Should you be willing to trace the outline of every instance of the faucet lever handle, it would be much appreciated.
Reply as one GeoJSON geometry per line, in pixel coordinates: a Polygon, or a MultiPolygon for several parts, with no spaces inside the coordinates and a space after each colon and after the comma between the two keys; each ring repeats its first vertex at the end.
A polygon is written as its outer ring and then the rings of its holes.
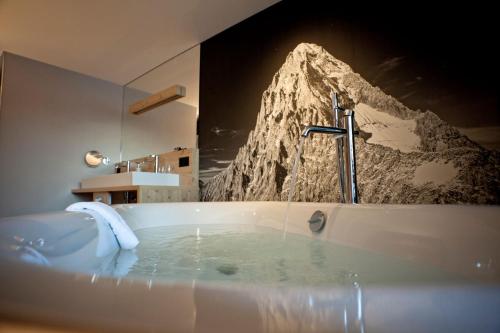
{"type": "Polygon", "coordinates": [[[333,122],[335,127],[339,127],[341,124],[341,119],[342,115],[340,115],[340,112],[344,112],[345,111],[339,104],[338,94],[337,93],[332,91],[332,102],[333,122]]]}
{"type": "Polygon", "coordinates": [[[334,108],[338,108],[339,107],[338,96],[336,92],[332,92],[332,96],[333,106],[334,108]]]}
{"type": "Polygon", "coordinates": [[[337,93],[336,92],[332,92],[332,104],[334,111],[334,112],[341,111],[345,111],[345,109],[340,106],[339,98],[337,93]]]}

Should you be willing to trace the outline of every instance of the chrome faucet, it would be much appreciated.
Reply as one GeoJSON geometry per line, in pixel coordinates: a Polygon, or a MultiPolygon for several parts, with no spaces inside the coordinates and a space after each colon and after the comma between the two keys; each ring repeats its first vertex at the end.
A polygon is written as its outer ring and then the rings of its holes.
{"type": "Polygon", "coordinates": [[[319,126],[313,125],[306,126],[302,133],[302,137],[308,137],[311,133],[333,134],[336,142],[339,176],[340,197],[341,203],[358,203],[358,199],[356,173],[355,144],[354,135],[358,133],[354,131],[354,111],[348,109],[344,109],[339,106],[338,97],[336,93],[332,93],[332,100],[334,127],[319,126]]]}
{"type": "Polygon", "coordinates": [[[154,173],[159,173],[160,159],[160,155],[156,154],[153,154],[146,157],[140,159],[123,161],[115,164],[115,168],[117,173],[119,173],[120,172],[122,167],[126,167],[126,172],[132,172],[133,168],[132,167],[134,163],[136,166],[135,171],[141,171],[142,168],[144,164],[149,163],[153,163],[153,167],[152,168],[154,173]]]}
{"type": "Polygon", "coordinates": [[[157,154],[153,154],[149,156],[150,158],[154,159],[154,166],[153,164],[154,173],[159,173],[159,155],[157,154]]]}

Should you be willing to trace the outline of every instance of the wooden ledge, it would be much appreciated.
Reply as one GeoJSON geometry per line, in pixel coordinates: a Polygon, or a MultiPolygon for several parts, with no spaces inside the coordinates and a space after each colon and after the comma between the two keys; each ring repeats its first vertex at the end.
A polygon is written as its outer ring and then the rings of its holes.
{"type": "Polygon", "coordinates": [[[129,113],[138,115],[159,106],[175,100],[186,96],[186,87],[179,85],[175,85],[156,93],[146,98],[136,102],[129,107],[129,113]]]}

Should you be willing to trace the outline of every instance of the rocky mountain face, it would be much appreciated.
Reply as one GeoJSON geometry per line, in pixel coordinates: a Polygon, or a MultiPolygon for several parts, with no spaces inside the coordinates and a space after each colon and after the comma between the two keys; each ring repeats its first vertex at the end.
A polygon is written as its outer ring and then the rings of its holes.
{"type": "MultiPolygon", "coordinates": [[[[483,148],[440,119],[437,115],[429,111],[423,112],[411,110],[397,100],[371,85],[347,65],[334,57],[318,45],[302,43],[291,52],[263,95],[255,129],[250,132],[246,145],[242,146],[233,162],[223,171],[209,181],[203,188],[202,199],[206,201],[257,200],[287,200],[290,189],[291,173],[303,125],[311,124],[332,126],[331,92],[338,92],[342,107],[355,109],[356,124],[362,133],[356,140],[357,167],[360,203],[467,203],[500,204],[500,153],[483,148]]],[[[294,201],[339,202],[338,176],[335,142],[329,135],[315,134],[310,138],[306,139],[297,178],[294,201]]]]}

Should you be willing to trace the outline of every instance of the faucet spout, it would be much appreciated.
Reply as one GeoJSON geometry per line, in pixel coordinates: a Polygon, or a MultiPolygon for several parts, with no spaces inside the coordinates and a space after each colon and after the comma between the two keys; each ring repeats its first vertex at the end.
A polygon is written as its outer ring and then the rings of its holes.
{"type": "Polygon", "coordinates": [[[339,175],[340,195],[341,202],[354,203],[358,203],[356,167],[355,144],[354,136],[360,133],[354,130],[354,111],[349,109],[344,109],[339,106],[337,94],[332,93],[332,103],[334,111],[333,118],[334,122],[334,126],[341,126],[339,127],[331,127],[312,125],[306,126],[301,134],[302,138],[306,138],[313,133],[332,134],[336,140],[339,175]]]}
{"type": "Polygon", "coordinates": [[[335,127],[331,127],[319,126],[310,125],[305,127],[301,135],[303,137],[307,137],[311,134],[314,133],[333,134],[339,136],[343,136],[347,134],[347,130],[342,128],[335,127]]]}

